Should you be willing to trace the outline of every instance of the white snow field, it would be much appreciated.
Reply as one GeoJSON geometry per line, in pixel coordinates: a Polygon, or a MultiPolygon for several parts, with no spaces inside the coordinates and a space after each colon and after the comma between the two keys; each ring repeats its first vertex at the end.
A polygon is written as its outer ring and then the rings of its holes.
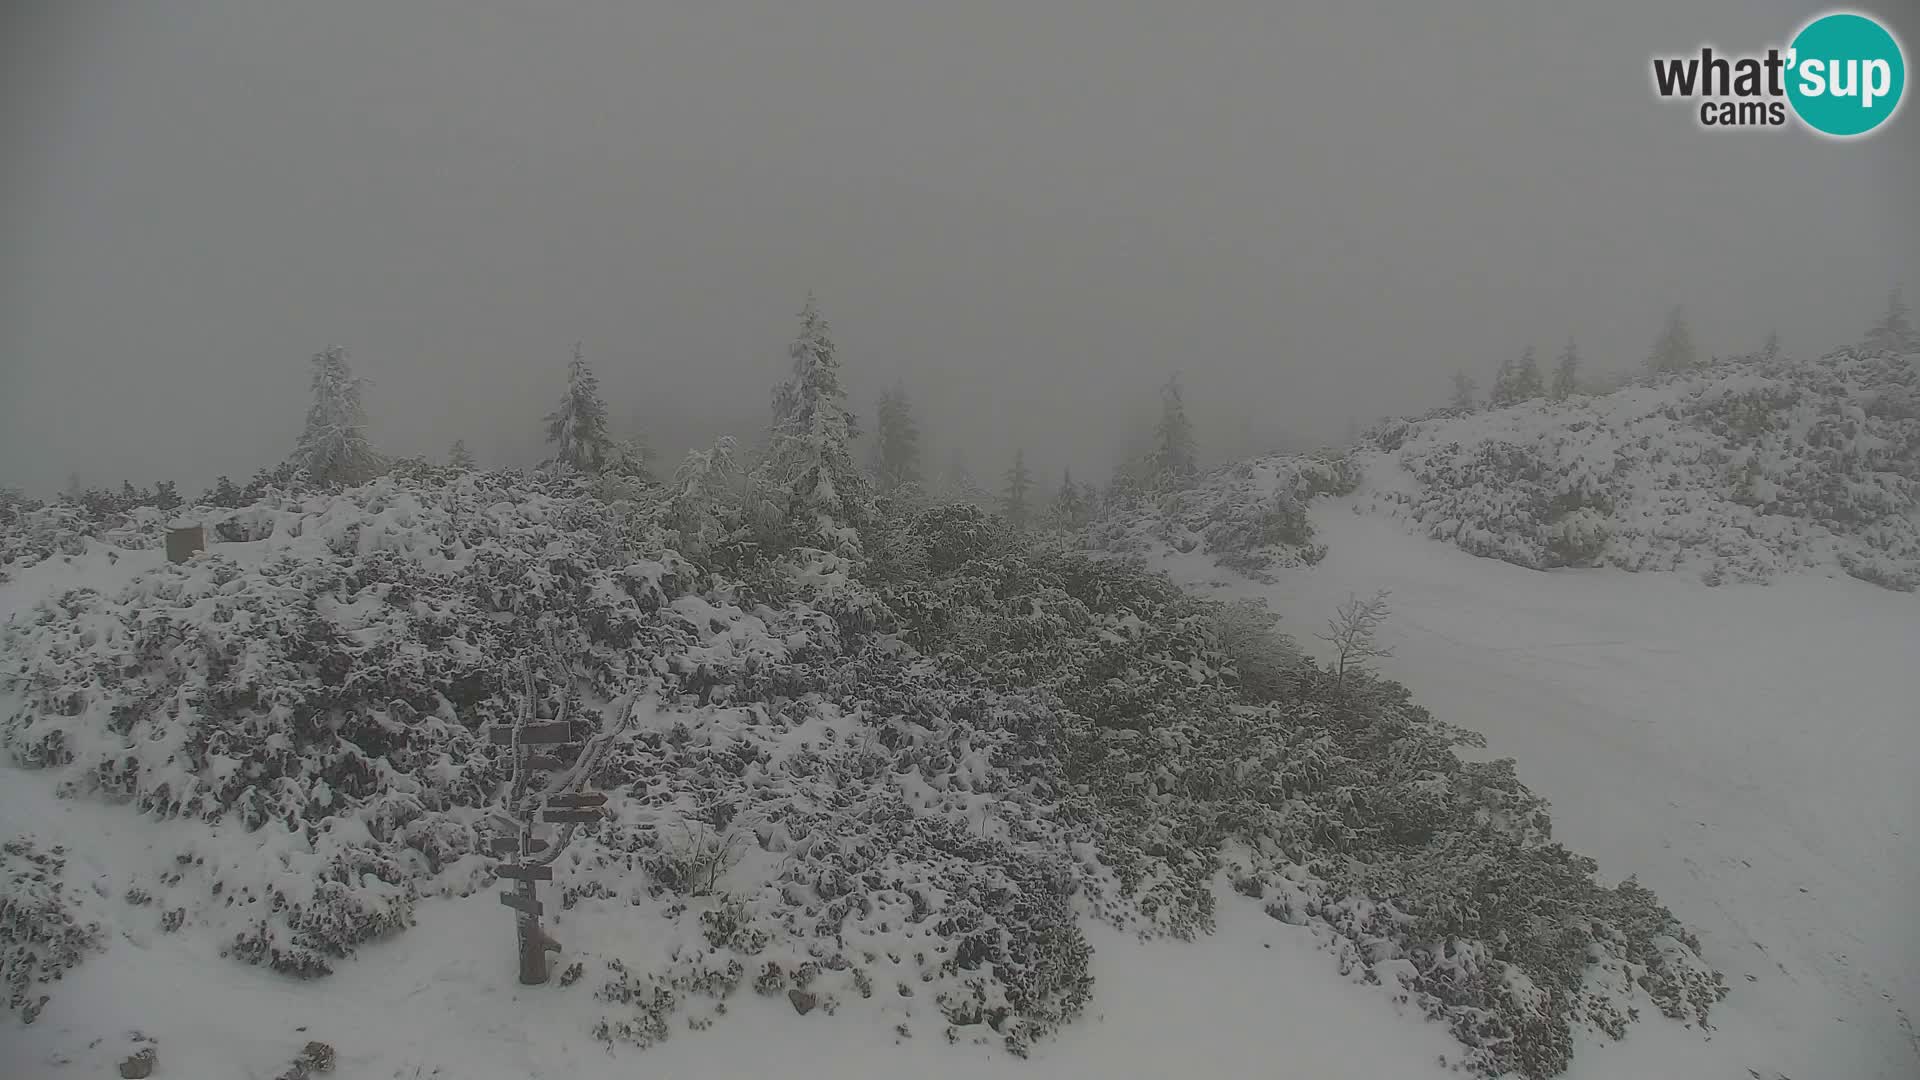
{"type": "MultiPolygon", "coordinates": [[[[1732,987],[1707,1033],[1649,1015],[1620,1044],[1585,1039],[1569,1075],[1576,1078],[1902,1078],[1920,1075],[1920,1049],[1908,1020],[1920,998],[1920,936],[1911,925],[1920,870],[1912,768],[1920,759],[1920,598],[1845,579],[1787,575],[1768,585],[1705,586],[1691,575],[1590,570],[1535,572],[1408,535],[1394,519],[1354,513],[1349,500],[1315,504],[1312,520],[1331,553],[1319,566],[1281,570],[1267,587],[1225,574],[1201,556],[1168,556],[1168,569],[1195,585],[1268,598],[1303,645],[1345,595],[1391,589],[1385,670],[1441,718],[1486,733],[1492,754],[1518,757],[1521,778],[1552,800],[1558,838],[1596,859],[1609,879],[1635,874],[1695,930],[1732,987]]],[[[1441,1026],[1395,1009],[1383,991],[1344,980],[1309,930],[1268,919],[1254,902],[1223,894],[1218,934],[1195,943],[1143,943],[1093,925],[1095,1001],[1087,1016],[1019,1062],[996,1047],[946,1044],[928,1022],[904,1042],[869,1015],[799,1017],[784,1000],[736,994],[730,1016],[706,1033],[679,1029],[663,1046],[607,1052],[587,1033],[591,988],[516,985],[509,913],[489,894],[421,902],[417,926],[387,943],[365,947],[330,978],[303,983],[219,957],[217,939],[155,931],[152,911],[119,902],[128,875],[178,846],[163,839],[198,824],[145,820],[126,808],[55,798],[48,777],[7,767],[0,774],[0,826],[73,847],[68,880],[93,880],[108,947],[66,976],[36,1024],[0,1023],[0,1077],[27,1079],[112,1076],[134,1029],[159,1040],[158,1078],[273,1078],[309,1038],[336,1048],[339,1078],[720,1077],[856,1080],[869,1077],[1440,1077],[1459,1048],[1441,1026]]],[[[147,551],[42,563],[0,589],[0,614],[9,614],[64,585],[122,581],[159,558],[147,551]]],[[[561,913],[554,934],[576,950],[616,937],[626,949],[658,932],[641,914],[588,926],[561,913]]],[[[913,1000],[888,1004],[907,1020],[913,1000]]]]}

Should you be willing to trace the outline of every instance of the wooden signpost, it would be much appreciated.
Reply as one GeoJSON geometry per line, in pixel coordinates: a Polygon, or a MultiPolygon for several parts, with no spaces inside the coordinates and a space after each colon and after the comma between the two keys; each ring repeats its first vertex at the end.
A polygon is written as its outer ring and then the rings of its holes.
{"type": "Polygon", "coordinates": [[[489,851],[504,860],[495,870],[500,877],[514,882],[513,887],[500,895],[501,903],[515,910],[521,984],[542,985],[549,979],[548,954],[560,947],[545,931],[540,918],[544,910],[537,897],[536,882],[553,880],[552,860],[560,853],[548,841],[531,836],[536,812],[542,822],[576,825],[601,820],[606,794],[595,792],[563,792],[529,797],[529,785],[533,772],[552,773],[565,767],[557,755],[536,752],[536,748],[574,742],[571,724],[562,716],[552,721],[533,722],[533,681],[529,668],[523,713],[517,722],[488,729],[489,743],[513,748],[514,779],[510,807],[514,816],[516,835],[497,837],[488,842],[489,851]]]}

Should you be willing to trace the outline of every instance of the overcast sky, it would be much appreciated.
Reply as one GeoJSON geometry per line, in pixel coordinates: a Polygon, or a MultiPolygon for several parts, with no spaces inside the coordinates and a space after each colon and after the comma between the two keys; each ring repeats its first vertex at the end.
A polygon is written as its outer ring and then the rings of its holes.
{"type": "MultiPolygon", "coordinates": [[[[310,354],[339,342],[372,382],[373,435],[386,451],[437,455],[464,436],[485,465],[531,462],[576,339],[600,371],[616,420],[643,424],[670,454],[718,431],[759,429],[808,289],[834,326],[860,413],[897,376],[917,398],[937,457],[963,443],[978,474],[998,473],[1016,445],[1050,475],[1064,465],[1104,478],[1119,435],[1171,371],[1186,383],[1204,449],[1251,430],[1336,438],[1353,419],[1440,405],[1456,366],[1480,377],[1531,342],[1550,357],[1571,333],[1599,367],[1643,359],[1668,304],[1685,303],[1704,351],[1744,351],[1777,327],[1789,351],[1816,352],[1855,340],[1897,280],[1920,294],[1920,115],[1909,101],[1888,132],[1844,145],[1797,130],[1710,135],[1648,87],[1651,53],[1779,44],[1817,8],[1747,1],[1348,3],[1301,15],[1274,1],[1031,0],[496,3],[491,0],[148,0],[138,3],[11,1],[0,21],[0,481],[47,492],[75,470],[91,484],[245,475],[285,455],[302,421],[310,354]]],[[[1906,0],[1865,6],[1896,27],[1914,64],[1920,10],[1906,0]]]]}

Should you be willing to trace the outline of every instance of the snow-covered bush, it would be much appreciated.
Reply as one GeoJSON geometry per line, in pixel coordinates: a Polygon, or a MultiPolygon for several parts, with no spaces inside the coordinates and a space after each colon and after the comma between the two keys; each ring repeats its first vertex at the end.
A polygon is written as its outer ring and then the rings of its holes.
{"type": "MultiPolygon", "coordinates": [[[[1571,929],[1487,902],[1481,922],[1445,923],[1473,882],[1442,871],[1467,846],[1490,875],[1545,881],[1547,818],[1504,763],[1463,763],[1450,749],[1473,737],[1433,720],[1393,684],[1352,673],[1343,681],[1299,657],[1262,612],[1204,602],[1133,562],[1020,533],[972,507],[862,508],[859,536],[836,551],[778,543],[779,530],[756,523],[752,484],[681,482],[608,491],[586,478],[405,467],[347,492],[279,491],[219,518],[215,533],[248,541],[149,572],[113,592],[75,588],[15,617],[0,635],[0,684],[19,704],[0,723],[0,744],[18,765],[56,771],[63,794],[210,825],[149,884],[171,930],[186,921],[214,927],[235,957],[308,977],[408,923],[419,905],[489,883],[482,842],[497,832],[508,785],[501,754],[481,734],[522,707],[517,659],[533,666],[532,712],[611,739],[588,780],[608,795],[606,822],[569,832],[551,886],[578,925],[648,904],[670,949],[585,952],[561,979],[598,987],[601,1038],[644,1045],[665,1037],[677,1011],[703,1026],[742,982],[831,1013],[888,985],[913,987],[954,1036],[1025,1048],[1084,1010],[1093,992],[1083,913],[1149,934],[1206,932],[1223,870],[1360,955],[1417,955],[1442,928],[1478,959],[1451,984],[1409,960],[1400,982],[1475,1047],[1484,1070],[1551,1064],[1570,1023],[1631,1007],[1636,981],[1586,988],[1542,1021],[1500,986],[1554,986],[1569,942],[1609,949],[1647,967],[1654,994],[1696,957],[1651,897],[1602,891],[1574,861],[1550,883],[1592,921],[1571,929]],[[1369,904],[1432,918],[1376,922],[1350,915],[1369,904]]],[[[1218,505],[1270,508],[1352,483],[1344,463],[1273,460],[1209,479],[1189,520],[1198,536],[1218,505]]],[[[1699,1016],[1706,1002],[1676,991],[1677,1008],[1699,1016]]],[[[802,506],[820,529],[850,527],[802,506]]]]}
{"type": "Polygon", "coordinates": [[[20,836],[0,844],[0,986],[5,989],[7,1010],[19,1015],[24,1023],[32,1023],[50,998],[44,989],[80,962],[98,945],[99,925],[76,913],[64,886],[65,850],[57,846],[42,851],[30,837],[20,836]]]}
{"type": "Polygon", "coordinates": [[[1472,552],[1536,568],[1605,564],[1635,570],[1697,566],[1714,579],[1760,580],[1790,566],[1831,566],[1888,587],[1910,589],[1920,580],[1920,414],[1915,411],[1915,358],[1839,352],[1808,362],[1755,356],[1599,396],[1527,403],[1470,416],[1403,423],[1392,440],[1416,490],[1378,496],[1424,531],[1472,552]]]}
{"type": "Polygon", "coordinates": [[[1065,814],[1099,857],[1081,868],[1094,912],[1123,925],[1186,936],[1211,927],[1216,878],[1237,861],[1236,880],[1274,888],[1296,920],[1317,922],[1345,942],[1341,953],[1356,971],[1388,975],[1471,1046],[1470,1063],[1482,1071],[1550,1075],[1564,1068],[1573,1025],[1585,1023],[1618,1035],[1637,992],[1673,1015],[1701,1018],[1723,990],[1681,927],[1644,889],[1605,889],[1592,880],[1593,864],[1552,845],[1545,805],[1518,782],[1511,762],[1462,762],[1451,749],[1479,738],[1435,721],[1397,685],[1353,669],[1344,676],[1306,662],[1255,611],[1199,601],[1139,567],[1042,548],[1024,553],[984,551],[952,575],[938,630],[924,643],[966,661],[995,687],[1022,687],[1025,698],[1054,703],[1044,742],[1064,764],[1065,814]],[[1405,913],[1475,914],[1440,938],[1416,919],[1353,917],[1383,906],[1405,913]],[[1552,987],[1560,1006],[1544,1014],[1504,990],[1525,982],[1552,987]],[[1437,945],[1478,951],[1474,968],[1422,966],[1437,945]],[[1567,983],[1589,955],[1622,980],[1567,983]],[[1449,868],[1464,858],[1465,878],[1407,872],[1410,867],[1449,868]],[[1531,888],[1484,890],[1476,882],[1510,879],[1531,888]],[[1586,913],[1586,921],[1538,918],[1545,911],[1586,913]]]}
{"type": "Polygon", "coordinates": [[[181,518],[208,524],[208,538],[231,541],[263,538],[265,534],[246,535],[239,510],[258,507],[263,503],[275,503],[309,489],[305,474],[290,464],[271,470],[261,470],[243,490],[225,479],[193,505],[183,504],[170,482],[146,490],[126,485],[119,491],[91,490],[50,503],[27,499],[10,490],[0,490],[0,581],[8,571],[27,568],[53,556],[77,556],[85,553],[91,540],[122,549],[137,550],[161,547],[169,522],[181,518]]]}
{"type": "Polygon", "coordinates": [[[1345,453],[1322,452],[1311,455],[1271,457],[1249,461],[1209,474],[1197,486],[1168,494],[1153,502],[1140,501],[1120,507],[1084,530],[1087,544],[1096,549],[1123,554],[1143,552],[1161,544],[1181,552],[1201,551],[1214,556],[1217,565],[1260,580],[1274,567],[1309,565],[1324,557],[1325,547],[1314,542],[1305,506],[1314,496],[1351,494],[1360,481],[1359,465],[1345,453]]]}

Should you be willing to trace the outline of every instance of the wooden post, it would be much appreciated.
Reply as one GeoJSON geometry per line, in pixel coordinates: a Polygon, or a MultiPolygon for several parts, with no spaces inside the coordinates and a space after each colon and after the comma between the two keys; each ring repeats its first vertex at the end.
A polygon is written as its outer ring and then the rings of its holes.
{"type": "MultiPolygon", "coordinates": [[[[492,745],[508,746],[514,769],[508,804],[516,827],[514,835],[493,838],[487,848],[504,860],[497,868],[498,877],[514,883],[510,890],[500,894],[500,902],[516,911],[516,935],[520,981],[524,986],[545,984],[550,975],[547,953],[561,949],[540,923],[543,909],[537,898],[537,882],[554,880],[551,864],[571,834],[565,832],[552,843],[531,836],[535,820],[567,825],[601,820],[607,797],[603,792],[559,791],[540,797],[530,797],[529,788],[534,771],[553,772],[563,768],[559,756],[536,751],[573,740],[564,703],[552,721],[536,721],[532,666],[523,667],[524,701],[515,723],[489,728],[487,738],[492,745]]],[[[579,778],[567,786],[579,787],[608,745],[606,733],[589,740],[575,765],[579,778]]],[[[631,716],[631,701],[619,727],[624,728],[631,716]]]]}
{"type": "Polygon", "coordinates": [[[544,946],[545,936],[540,926],[537,901],[535,897],[535,883],[531,880],[520,880],[515,891],[533,907],[531,911],[523,909],[519,911],[517,921],[517,934],[519,957],[519,981],[524,985],[539,985],[547,982],[550,975],[547,962],[547,951],[544,946]]]}
{"type": "Polygon", "coordinates": [[[170,563],[183,563],[195,552],[205,549],[204,527],[199,524],[192,524],[182,521],[176,521],[169,524],[165,539],[166,557],[170,563]]]}
{"type": "Polygon", "coordinates": [[[537,808],[527,796],[532,772],[556,770],[560,765],[558,757],[534,752],[537,748],[571,741],[570,726],[562,716],[547,722],[535,722],[531,668],[525,672],[525,698],[520,716],[511,727],[493,727],[487,735],[492,744],[509,746],[514,768],[510,805],[519,822],[516,840],[502,840],[495,849],[510,860],[497,867],[500,877],[515,882],[511,891],[501,894],[501,902],[515,910],[520,984],[541,986],[550,978],[547,952],[559,950],[559,945],[545,932],[540,919],[543,909],[537,898],[536,881],[552,879],[552,869],[544,862],[530,862],[534,854],[550,846],[530,835],[537,808]]]}

